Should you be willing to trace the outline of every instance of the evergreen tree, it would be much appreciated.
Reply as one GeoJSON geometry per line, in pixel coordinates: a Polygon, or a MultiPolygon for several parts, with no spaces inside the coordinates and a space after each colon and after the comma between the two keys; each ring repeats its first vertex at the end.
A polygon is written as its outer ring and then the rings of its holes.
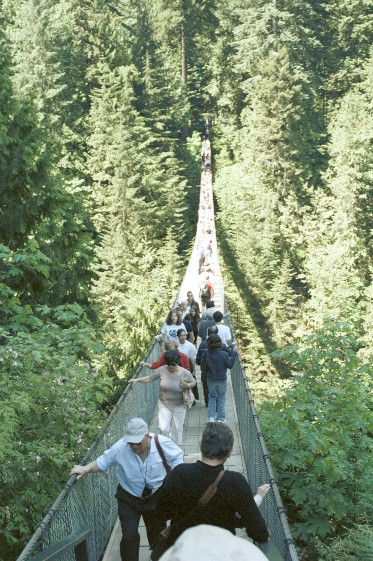
{"type": "Polygon", "coordinates": [[[319,119],[315,104],[315,93],[312,83],[312,78],[306,70],[308,60],[299,56],[296,46],[299,39],[300,29],[294,30],[290,22],[293,16],[290,5],[280,10],[275,2],[265,3],[248,0],[248,10],[240,10],[241,24],[235,29],[238,42],[237,55],[237,65],[246,79],[243,83],[244,90],[247,95],[247,108],[242,114],[242,123],[248,127],[249,140],[266,174],[268,183],[275,186],[283,198],[294,191],[298,198],[307,197],[307,186],[317,183],[320,160],[317,148],[320,131],[319,119]]]}
{"type": "Polygon", "coordinates": [[[0,171],[2,179],[0,185],[0,239],[8,245],[14,248],[24,246],[30,234],[40,218],[50,212],[50,206],[51,193],[46,185],[49,160],[48,150],[45,145],[42,129],[38,125],[34,108],[31,102],[26,99],[18,101],[14,93],[10,75],[11,61],[4,35],[0,32],[0,105],[1,109],[0,118],[0,171]]]}
{"type": "Polygon", "coordinates": [[[308,248],[305,263],[305,277],[311,297],[306,306],[307,322],[319,324],[324,316],[348,319],[361,327],[361,312],[358,304],[363,297],[364,288],[370,281],[372,258],[370,249],[373,212],[371,203],[372,191],[369,170],[372,166],[371,155],[372,120],[370,107],[371,103],[369,94],[372,84],[372,66],[370,62],[366,67],[366,80],[352,89],[344,97],[330,125],[330,164],[325,176],[329,192],[314,197],[314,211],[305,222],[304,233],[304,240],[308,248]]]}
{"type": "Polygon", "coordinates": [[[364,78],[361,83],[353,87],[344,97],[330,124],[330,161],[327,176],[328,185],[335,200],[335,214],[333,230],[336,236],[350,246],[350,251],[362,278],[368,278],[368,272],[372,265],[372,254],[371,249],[373,222],[373,192],[371,178],[371,171],[373,163],[371,146],[373,137],[372,133],[373,125],[371,95],[373,84],[373,57],[371,57],[361,71],[364,78]]]}
{"type": "Polygon", "coordinates": [[[330,109],[332,110],[335,100],[341,97],[355,84],[361,82],[364,78],[364,65],[370,56],[371,48],[372,27],[371,6],[369,2],[360,1],[352,2],[345,0],[329,0],[326,4],[328,14],[330,37],[327,59],[328,73],[326,77],[325,86],[328,96],[330,109]]]}
{"type": "MultiPolygon", "coordinates": [[[[167,175],[167,156],[158,156],[152,147],[148,129],[134,106],[133,79],[133,68],[127,67],[103,73],[104,82],[94,97],[91,116],[92,135],[90,142],[92,148],[89,164],[94,181],[93,204],[94,221],[100,238],[97,250],[97,278],[94,291],[105,330],[110,334],[111,346],[117,348],[117,368],[129,360],[131,364],[139,357],[133,353],[134,337],[129,335],[138,331],[142,344],[157,325],[148,319],[154,317],[147,308],[153,305],[154,289],[152,284],[159,273],[155,251],[159,250],[166,239],[169,228],[173,225],[175,247],[183,240],[185,233],[181,224],[184,194],[183,189],[172,174],[167,175]],[[117,327],[112,337],[113,326],[117,327]],[[139,327],[146,325],[146,331],[139,327]]],[[[161,304],[170,297],[169,286],[162,285],[165,294],[161,304]]]]}
{"type": "Polygon", "coordinates": [[[278,347],[283,347],[294,342],[294,335],[296,330],[298,317],[298,308],[297,310],[298,298],[294,291],[292,284],[294,276],[289,257],[285,255],[279,268],[279,271],[275,278],[272,282],[269,290],[267,296],[269,303],[266,307],[266,312],[273,334],[273,338],[278,347]]]}

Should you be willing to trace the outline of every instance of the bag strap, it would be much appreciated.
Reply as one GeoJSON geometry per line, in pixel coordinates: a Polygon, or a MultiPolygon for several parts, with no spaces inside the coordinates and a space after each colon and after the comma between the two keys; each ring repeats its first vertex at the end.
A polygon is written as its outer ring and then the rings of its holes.
{"type": "Polygon", "coordinates": [[[203,494],[198,501],[197,506],[198,507],[202,507],[206,505],[212,498],[216,492],[217,490],[218,485],[223,476],[225,472],[223,469],[219,474],[214,483],[211,484],[206,490],[203,494]]]}
{"type": "Polygon", "coordinates": [[[178,523],[181,524],[185,523],[187,519],[195,513],[200,507],[204,507],[212,498],[216,492],[219,483],[225,473],[224,468],[218,475],[216,479],[206,490],[200,498],[195,506],[188,512],[185,515],[178,523]]]}
{"type": "Polygon", "coordinates": [[[155,434],[154,438],[157,449],[159,454],[161,458],[165,469],[167,474],[169,474],[171,470],[171,468],[169,464],[167,462],[162,448],[159,441],[158,434],[155,434]]]}

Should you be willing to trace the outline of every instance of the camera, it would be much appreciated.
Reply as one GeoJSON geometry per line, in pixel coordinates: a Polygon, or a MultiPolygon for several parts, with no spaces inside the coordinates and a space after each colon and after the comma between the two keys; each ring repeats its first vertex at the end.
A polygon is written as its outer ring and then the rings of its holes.
{"type": "Polygon", "coordinates": [[[152,492],[152,487],[147,484],[146,484],[144,488],[141,496],[141,500],[145,500],[149,498],[151,496],[152,492]]]}

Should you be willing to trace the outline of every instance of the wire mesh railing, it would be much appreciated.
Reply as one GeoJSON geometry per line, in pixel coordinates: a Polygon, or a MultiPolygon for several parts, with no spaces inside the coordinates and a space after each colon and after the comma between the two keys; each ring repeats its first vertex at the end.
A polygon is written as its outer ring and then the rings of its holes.
{"type": "MultiPolygon", "coordinates": [[[[285,510],[282,503],[278,485],[274,475],[254,404],[241,358],[239,355],[231,371],[231,380],[237,417],[238,429],[241,439],[242,452],[248,481],[252,489],[257,489],[264,481],[271,484],[272,492],[267,495],[261,506],[261,513],[265,519],[272,539],[280,553],[286,561],[294,561],[298,560],[295,544],[290,531],[285,510]]],[[[223,322],[230,327],[235,340],[234,328],[228,316],[223,322]]]]}
{"type": "MultiPolygon", "coordinates": [[[[100,472],[94,475],[88,474],[77,481],[75,476],[71,477],[53,505],[22,552],[17,561],[25,561],[29,559],[36,553],[62,540],[71,534],[83,528],[89,529],[91,532],[88,538],[88,553],[90,561],[97,561],[102,555],[108,541],[117,516],[117,504],[115,498],[117,483],[115,470],[111,469],[106,472],[100,472]]],[[[159,383],[153,384],[136,384],[136,391],[127,388],[114,408],[97,438],[93,442],[84,459],[84,463],[89,463],[95,459],[122,437],[127,421],[140,415],[150,424],[159,396],[159,383]]],[[[154,342],[146,355],[145,362],[152,362],[158,359],[161,352],[159,342],[154,342]]],[[[61,561],[75,561],[75,554],[73,550],[61,556],[61,561]]],[[[137,375],[146,375],[146,369],[140,366],[137,371],[137,375]]]]}
{"type": "MultiPolygon", "coordinates": [[[[117,515],[117,504],[115,498],[117,483],[115,469],[109,471],[86,475],[77,481],[75,476],[70,478],[54,504],[19,557],[17,561],[28,561],[33,555],[83,529],[90,532],[87,541],[88,561],[99,561],[108,543],[117,515]]],[[[265,445],[242,363],[239,357],[231,371],[231,377],[243,453],[249,482],[253,490],[265,481],[270,481],[273,492],[267,496],[261,508],[273,541],[286,561],[298,561],[295,547],[265,445]]],[[[151,384],[138,384],[125,390],[104,426],[85,456],[84,463],[90,463],[123,436],[125,426],[129,419],[140,416],[149,424],[152,420],[159,396],[159,382],[151,384]]],[[[219,308],[224,309],[224,290],[219,265],[214,225],[210,217],[212,198],[212,177],[210,171],[202,172],[199,220],[195,244],[185,276],[180,288],[176,301],[185,297],[187,290],[193,290],[194,294],[198,294],[198,278],[200,258],[207,236],[211,242],[210,262],[214,270],[214,280],[219,308]]],[[[157,360],[162,350],[159,343],[155,341],[150,348],[144,360],[148,363],[157,360]]],[[[61,556],[61,561],[76,561],[74,549],[61,556]]],[[[145,367],[138,367],[135,375],[139,376],[148,375],[145,367]]],[[[230,323],[229,316],[225,323],[230,323]]]]}

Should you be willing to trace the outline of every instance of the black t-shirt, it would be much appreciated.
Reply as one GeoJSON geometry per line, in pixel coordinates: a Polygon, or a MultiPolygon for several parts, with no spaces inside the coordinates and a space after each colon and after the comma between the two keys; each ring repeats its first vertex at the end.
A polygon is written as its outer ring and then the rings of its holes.
{"type": "Polygon", "coordinates": [[[220,471],[224,469],[223,465],[213,466],[198,461],[193,464],[180,464],[171,471],[161,491],[157,504],[157,512],[162,519],[171,521],[171,528],[170,541],[174,542],[181,533],[187,528],[201,524],[209,524],[224,528],[235,534],[235,513],[238,512],[241,517],[241,522],[249,537],[256,541],[265,542],[268,538],[268,533],[265,522],[254,500],[250,486],[242,474],[226,470],[212,499],[203,507],[198,508],[186,522],[181,525],[180,521],[196,505],[199,499],[210,484],[214,483],[220,471]]]}

